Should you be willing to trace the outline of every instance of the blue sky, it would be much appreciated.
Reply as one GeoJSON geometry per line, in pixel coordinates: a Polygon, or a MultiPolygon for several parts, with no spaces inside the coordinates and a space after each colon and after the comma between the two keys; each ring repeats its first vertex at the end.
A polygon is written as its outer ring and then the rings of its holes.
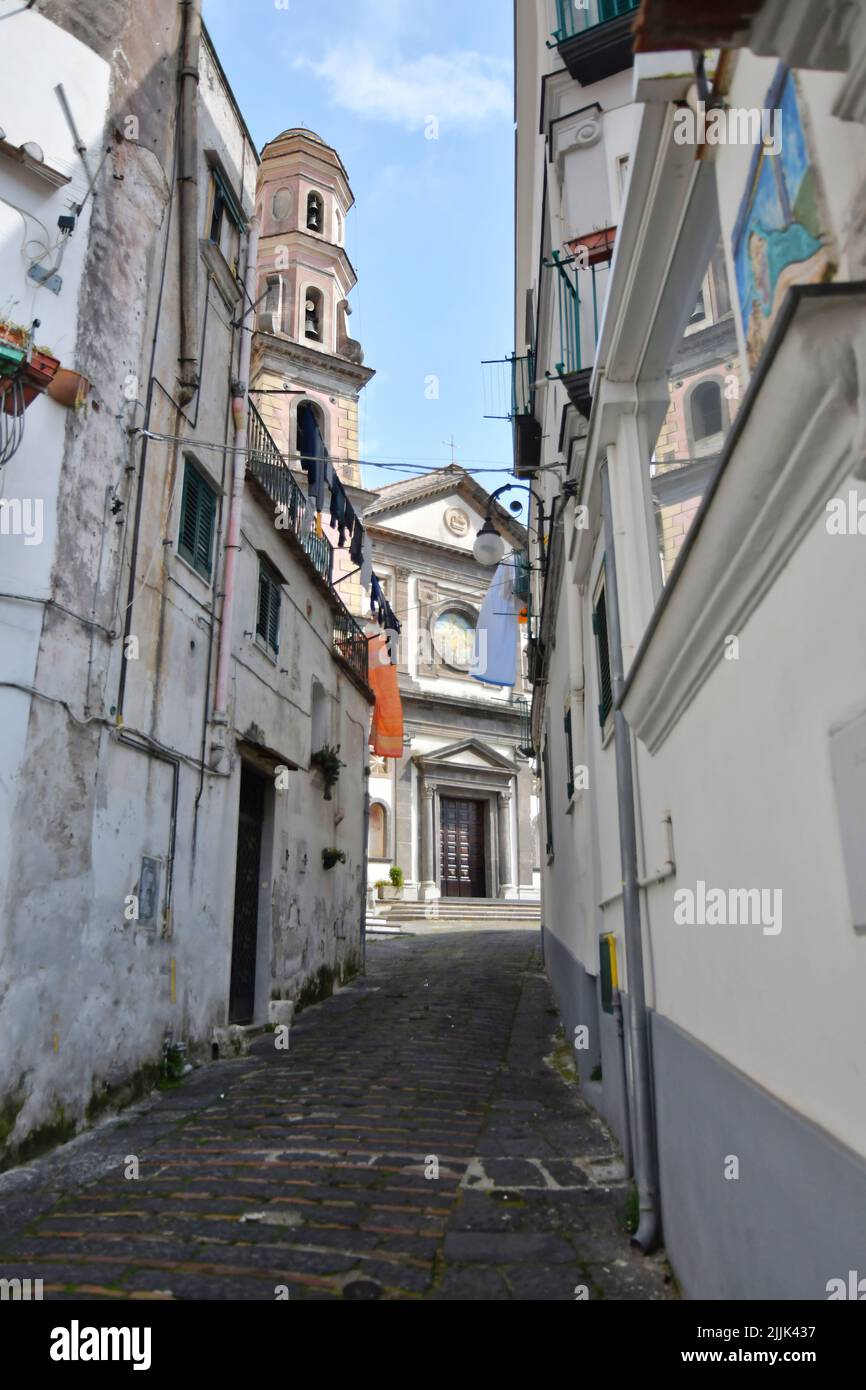
{"type": "MultiPolygon", "coordinates": [[[[511,433],[507,422],[484,420],[480,361],[504,356],[512,348],[513,240],[512,0],[284,0],[204,0],[204,18],[258,148],[285,128],[303,124],[339,150],[357,200],[347,225],[346,246],[360,281],[352,296],[352,329],[377,375],[361,395],[361,458],[442,466],[451,459],[447,441],[454,435],[457,461],[467,466],[510,467],[511,433]],[[438,120],[438,138],[427,138],[429,116],[438,120]],[[438,378],[439,399],[428,399],[433,376],[438,378]]],[[[366,468],[367,486],[396,480],[403,473],[366,468]]],[[[504,474],[481,473],[478,480],[490,489],[508,480],[504,474]]]]}

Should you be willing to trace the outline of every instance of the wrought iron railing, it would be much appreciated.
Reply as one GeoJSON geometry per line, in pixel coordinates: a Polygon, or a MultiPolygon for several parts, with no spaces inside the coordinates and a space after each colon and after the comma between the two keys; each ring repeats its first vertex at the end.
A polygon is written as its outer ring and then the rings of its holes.
{"type": "Polygon", "coordinates": [[[526,697],[517,697],[514,702],[520,716],[520,726],[518,752],[528,759],[535,756],[532,734],[531,703],[526,697]]]}
{"type": "Polygon", "coordinates": [[[338,607],[334,619],[333,641],[337,652],[366,684],[368,680],[368,642],[364,632],[347,607],[337,598],[338,607]]]}
{"type": "Polygon", "coordinates": [[[585,31],[629,13],[638,8],[639,0],[557,0],[557,27],[552,36],[556,45],[561,44],[585,31]]]}
{"type": "Polygon", "coordinates": [[[512,356],[512,416],[533,414],[534,404],[534,355],[531,350],[524,356],[512,356]]]}
{"type": "Polygon", "coordinates": [[[316,570],[326,581],[331,582],[333,566],[333,550],[327,538],[316,534],[315,510],[295,480],[289,467],[254,405],[250,401],[249,408],[247,468],[280,509],[277,519],[278,528],[293,531],[316,570]]]}
{"type": "Polygon", "coordinates": [[[553,250],[551,262],[545,262],[545,266],[556,271],[556,299],[559,327],[560,359],[555,364],[556,371],[561,377],[581,370],[580,313],[580,300],[573,257],[563,258],[558,250],[553,250]]]}

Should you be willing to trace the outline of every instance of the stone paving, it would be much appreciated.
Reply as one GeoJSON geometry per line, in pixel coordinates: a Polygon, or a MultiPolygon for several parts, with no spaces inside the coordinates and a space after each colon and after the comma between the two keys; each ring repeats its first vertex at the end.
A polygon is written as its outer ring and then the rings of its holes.
{"type": "Polygon", "coordinates": [[[549,985],[542,973],[537,932],[488,929],[428,932],[368,942],[367,976],[297,1018],[285,1052],[268,1033],[257,1039],[250,1056],[205,1067],[139,1109],[0,1179],[0,1277],[43,1278],[45,1298],[64,1299],[509,1299],[574,1300],[584,1287],[590,1299],[666,1299],[675,1295],[663,1255],[645,1259],[630,1249],[625,1220],[629,1191],[618,1151],[607,1129],[579,1096],[549,985]],[[123,1176],[132,1155],[138,1159],[138,1178],[123,1176]]]}

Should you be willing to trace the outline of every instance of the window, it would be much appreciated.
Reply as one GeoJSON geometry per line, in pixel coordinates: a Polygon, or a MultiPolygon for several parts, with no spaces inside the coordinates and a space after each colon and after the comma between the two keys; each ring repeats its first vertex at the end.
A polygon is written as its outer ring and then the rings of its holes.
{"type": "Polygon", "coordinates": [[[706,312],[704,292],[703,288],[699,293],[697,301],[688,322],[691,325],[703,321],[706,317],[706,312]]]}
{"type": "Polygon", "coordinates": [[[322,327],[323,297],[322,292],[314,287],[309,287],[306,292],[305,307],[304,336],[318,341],[322,341],[322,327]]]}
{"type": "Polygon", "coordinates": [[[599,694],[600,698],[598,708],[600,725],[603,729],[612,708],[612,683],[609,653],[605,590],[603,584],[599,591],[597,601],[592,616],[592,626],[596,641],[599,694]]]}
{"type": "Polygon", "coordinates": [[[185,465],[178,544],[178,553],[204,578],[210,580],[212,573],[213,549],[216,509],[216,493],[196,467],[187,459],[185,465]]]}
{"type": "Polygon", "coordinates": [[[461,609],[449,608],[438,615],[434,621],[432,635],[434,648],[444,663],[459,670],[466,670],[475,663],[475,638],[476,622],[475,615],[461,609]]]}
{"type": "Polygon", "coordinates": [[[233,267],[238,255],[240,233],[244,230],[246,223],[241,209],[228,181],[216,167],[211,168],[211,199],[208,237],[211,243],[217,246],[228,263],[233,267]]]}
{"type": "Polygon", "coordinates": [[[306,223],[307,229],[322,234],[324,221],[324,205],[322,197],[317,192],[310,192],[307,201],[307,216],[306,223]]]}
{"type": "Polygon", "coordinates": [[[368,850],[369,858],[373,860],[384,860],[389,859],[387,839],[387,811],[383,803],[372,803],[370,811],[368,850]]]}
{"type": "Polygon", "coordinates": [[[256,634],[275,656],[279,650],[279,630],[281,595],[281,580],[274,570],[262,559],[259,567],[258,606],[256,634]]]}
{"type": "Polygon", "coordinates": [[[722,399],[720,384],[716,381],[706,381],[698,385],[692,393],[690,405],[693,437],[696,442],[720,433],[723,428],[722,399]]]}
{"type": "Polygon", "coordinates": [[[566,762],[566,799],[570,802],[574,794],[574,761],[572,727],[572,712],[570,707],[565,714],[564,723],[566,762]]]}
{"type": "Polygon", "coordinates": [[[552,857],[554,850],[554,841],[551,788],[550,780],[549,729],[548,729],[542,752],[542,777],[545,813],[546,851],[548,859],[552,857]]]}

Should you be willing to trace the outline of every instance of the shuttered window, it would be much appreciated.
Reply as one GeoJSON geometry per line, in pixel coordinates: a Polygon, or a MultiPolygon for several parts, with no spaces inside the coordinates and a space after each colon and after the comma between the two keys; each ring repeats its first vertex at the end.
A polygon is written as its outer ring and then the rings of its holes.
{"type": "Polygon", "coordinates": [[[193,464],[187,459],[185,467],[178,544],[178,552],[200,575],[209,580],[212,574],[213,560],[213,545],[216,511],[216,493],[193,464]]]}
{"type": "Polygon", "coordinates": [[[574,760],[572,730],[572,713],[569,707],[564,719],[565,746],[566,756],[566,785],[567,801],[571,801],[574,794],[574,760]]]}
{"type": "Polygon", "coordinates": [[[258,592],[258,609],[256,633],[275,655],[279,652],[279,627],[281,596],[280,581],[274,571],[262,561],[260,562],[258,592]]]}
{"type": "Polygon", "coordinates": [[[546,850],[548,858],[554,854],[554,838],[550,773],[549,733],[545,740],[542,755],[542,778],[544,798],[545,814],[546,850]]]}
{"type": "Polygon", "coordinates": [[[593,631],[596,639],[596,649],[600,700],[598,707],[600,724],[603,728],[612,708],[612,685],[609,653],[605,590],[602,588],[599,593],[597,604],[592,616],[593,631]]]}

